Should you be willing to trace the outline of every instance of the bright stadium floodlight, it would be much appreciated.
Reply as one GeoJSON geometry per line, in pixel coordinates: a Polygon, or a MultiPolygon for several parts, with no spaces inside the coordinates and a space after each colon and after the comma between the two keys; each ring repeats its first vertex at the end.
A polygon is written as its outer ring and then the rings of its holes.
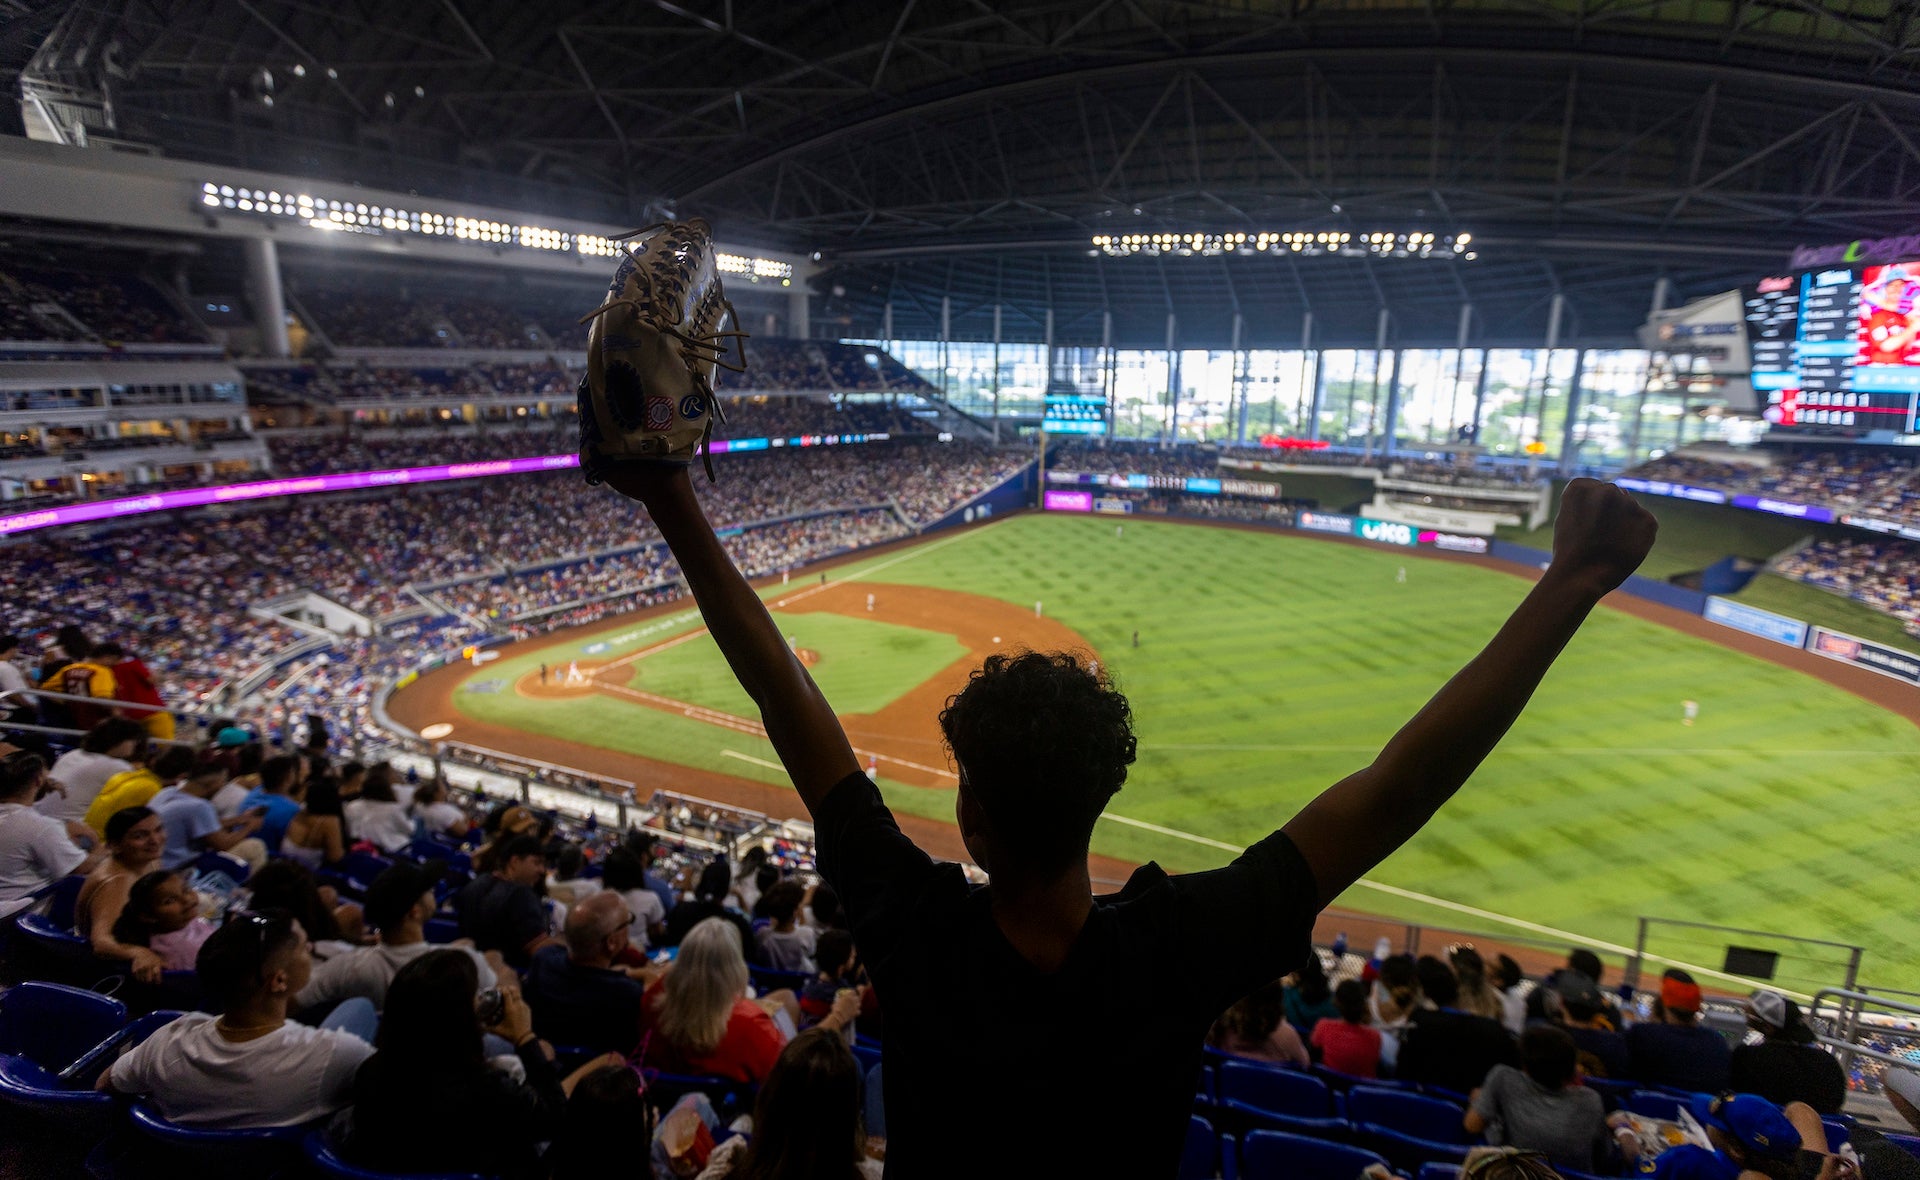
{"type": "MultiPolygon", "coordinates": [[[[613,257],[623,252],[624,243],[608,236],[572,232],[531,224],[514,224],[453,213],[383,206],[245,186],[225,185],[212,180],[201,183],[193,192],[193,205],[295,223],[331,233],[348,232],[378,236],[407,235],[450,237],[461,241],[551,253],[575,253],[587,257],[613,257]]],[[[773,282],[789,287],[794,275],[793,264],[775,259],[722,253],[715,259],[720,272],[752,283],[773,282]]]]}
{"type": "Polygon", "coordinates": [[[1468,249],[1473,237],[1469,233],[1441,234],[1423,230],[1396,231],[1374,230],[1358,233],[1340,230],[1266,231],[1242,232],[1190,231],[1124,235],[1095,235],[1090,243],[1095,251],[1111,257],[1214,257],[1232,254],[1246,255],[1287,253],[1307,256],[1344,255],[1351,257],[1477,259],[1477,253],[1468,249]]]}

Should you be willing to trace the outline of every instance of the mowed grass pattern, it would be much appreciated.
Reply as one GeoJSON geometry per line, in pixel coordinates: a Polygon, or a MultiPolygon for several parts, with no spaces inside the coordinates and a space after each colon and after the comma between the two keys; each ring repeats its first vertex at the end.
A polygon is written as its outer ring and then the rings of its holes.
{"type": "MultiPolygon", "coordinates": [[[[1629,946],[1640,915],[1721,923],[1868,945],[1867,980],[1891,981],[1920,969],[1920,926],[1909,903],[1911,834],[1920,822],[1920,730],[1901,717],[1781,666],[1603,608],[1576,639],[1500,749],[1432,825],[1372,875],[1380,883],[1629,946]],[[1698,724],[1680,725],[1682,700],[1701,702],[1698,724]]],[[[945,587],[1044,608],[1090,640],[1134,704],[1141,756],[1112,813],[1239,846],[1264,836],[1326,785],[1365,765],[1391,734],[1482,646],[1529,588],[1523,580],[1487,568],[1289,535],[1129,519],[1117,539],[1112,518],[1025,516],[843,567],[833,577],[945,587]]],[[[486,720],[774,783],[782,775],[736,755],[772,762],[770,746],[740,733],[601,697],[561,702],[461,692],[460,711],[486,720]]],[[[1227,851],[1108,822],[1096,829],[1096,851],[1188,871],[1224,863],[1227,851]]],[[[1499,924],[1360,887],[1342,900],[1352,908],[1500,934],[1499,924]]],[[[881,786],[896,809],[951,821],[952,794],[883,780],[881,786]]],[[[590,644],[521,648],[468,680],[509,678],[543,658],[563,662],[590,644]]],[[[728,673],[704,636],[663,653],[711,685],[728,673]]],[[[682,614],[615,651],[651,644],[696,624],[682,614]]],[[[1691,961],[1718,964],[1720,942],[1691,961]]],[[[663,692],[650,669],[640,685],[663,692]]]]}
{"type": "MultiPolygon", "coordinates": [[[[841,713],[875,713],[966,654],[966,649],[955,637],[916,628],[830,613],[795,613],[774,611],[775,622],[796,647],[814,651],[822,658],[810,671],[817,684],[841,713]]],[[[757,717],[756,708],[710,641],[683,643],[641,660],[631,687],[742,716],[757,717]]]]}
{"type": "MultiPolygon", "coordinates": [[[[1374,874],[1388,884],[1629,945],[1640,914],[1712,922],[1868,944],[1870,978],[1890,979],[1920,967],[1920,927],[1909,906],[1911,833],[1920,822],[1920,730],[1905,719],[1797,672],[1604,608],[1583,630],[1499,750],[1436,822],[1374,874]],[[1681,701],[1701,703],[1697,725],[1681,726],[1681,701]]],[[[1051,516],[1016,518],[876,575],[880,580],[944,586],[1026,603],[1036,599],[1094,643],[1135,706],[1141,758],[1112,812],[1238,845],[1259,839],[1325,786],[1366,764],[1391,734],[1488,640],[1529,586],[1498,571],[1300,537],[1131,520],[1116,539],[1113,520],[1051,516]]],[[[1219,863],[1227,853],[1103,824],[1102,850],[1151,855],[1182,869],[1219,863]]],[[[1357,908],[1461,925],[1461,916],[1371,890],[1354,890],[1344,901],[1357,908]]]]}

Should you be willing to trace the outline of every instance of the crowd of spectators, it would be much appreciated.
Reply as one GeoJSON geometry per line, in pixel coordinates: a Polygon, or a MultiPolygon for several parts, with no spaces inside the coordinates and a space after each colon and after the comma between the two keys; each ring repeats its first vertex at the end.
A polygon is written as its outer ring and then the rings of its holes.
{"type": "Polygon", "coordinates": [[[1049,470],[1084,472],[1104,475],[1137,474],[1168,478],[1218,478],[1226,473],[1218,466],[1218,452],[1208,449],[1109,440],[1104,442],[1068,442],[1056,444],[1050,449],[1047,463],[1049,470]]]}
{"type": "Polygon", "coordinates": [[[1235,497],[1182,494],[1156,494],[1139,500],[1135,511],[1148,515],[1183,516],[1289,526],[1294,523],[1294,507],[1285,501],[1235,497]]]}
{"type": "Polygon", "coordinates": [[[1818,540],[1775,561],[1772,567],[1776,573],[1850,597],[1901,621],[1907,632],[1920,636],[1920,546],[1908,541],[1879,538],[1845,539],[1833,538],[1818,540]]]}
{"type": "Polygon", "coordinates": [[[1920,490],[1910,485],[1920,474],[1920,457],[1899,451],[1854,449],[1807,452],[1779,452],[1770,464],[1735,463],[1683,453],[1665,455],[1626,472],[1630,477],[1712,488],[1731,495],[1748,494],[1801,503],[1811,503],[1907,523],[1920,523],[1914,509],[1920,504],[1920,490]]]}
{"type": "Polygon", "coordinates": [[[126,274],[112,275],[8,265],[0,269],[0,340],[67,341],[94,340],[112,343],[205,343],[205,335],[192,325],[146,279],[126,274]]]}
{"type": "Polygon", "coordinates": [[[1487,467],[1434,462],[1400,461],[1388,464],[1384,471],[1390,477],[1427,483],[1496,489],[1532,489],[1546,486],[1546,480],[1540,475],[1529,475],[1524,469],[1487,467]]]}

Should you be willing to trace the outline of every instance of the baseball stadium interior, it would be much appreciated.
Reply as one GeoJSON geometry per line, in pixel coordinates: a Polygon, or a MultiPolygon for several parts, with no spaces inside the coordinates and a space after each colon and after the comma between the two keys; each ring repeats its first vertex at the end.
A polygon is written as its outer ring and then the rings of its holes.
{"type": "MultiPolygon", "coordinates": [[[[1920,1180],[1920,71],[1920,6],[1909,0],[1078,0],[354,4],[0,0],[0,805],[0,1177],[663,1178],[1076,1174],[1329,1179],[1920,1180]],[[1133,705],[1125,760],[1091,812],[1086,931],[1049,965],[1011,911],[1019,843],[962,765],[966,699],[1026,650],[1073,652],[1074,676],[1133,705]],[[1570,568],[1642,522],[1659,530],[1588,602],[1467,768],[1458,797],[1333,885],[1302,821],[1406,742],[1542,611],[1570,568]],[[712,556],[654,484],[679,463],[778,656],[866,776],[811,794],[786,708],[742,654],[712,556]],[[947,863],[991,939],[851,868],[856,787],[895,838],[947,863]],[[1191,906],[1160,941],[1140,938],[1075,1020],[1056,1008],[1107,926],[1156,888],[1191,906]],[[1200,916],[1207,875],[1269,862],[1282,824],[1297,923],[1234,900],[1237,924],[1200,916]],[[1153,1007],[1226,961],[1274,963],[1190,1026],[1153,1007]],[[643,343],[673,357],[620,402],[643,343]]],[[[1092,754],[1057,696],[1033,697],[1039,748],[1092,754]]]]}

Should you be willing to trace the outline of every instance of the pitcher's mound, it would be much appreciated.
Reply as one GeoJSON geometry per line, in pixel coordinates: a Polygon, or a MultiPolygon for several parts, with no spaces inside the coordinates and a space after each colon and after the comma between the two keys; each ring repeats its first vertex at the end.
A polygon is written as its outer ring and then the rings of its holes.
{"type": "Polygon", "coordinates": [[[795,654],[805,667],[812,668],[820,662],[821,656],[816,650],[805,648],[795,648],[795,654]]]}

